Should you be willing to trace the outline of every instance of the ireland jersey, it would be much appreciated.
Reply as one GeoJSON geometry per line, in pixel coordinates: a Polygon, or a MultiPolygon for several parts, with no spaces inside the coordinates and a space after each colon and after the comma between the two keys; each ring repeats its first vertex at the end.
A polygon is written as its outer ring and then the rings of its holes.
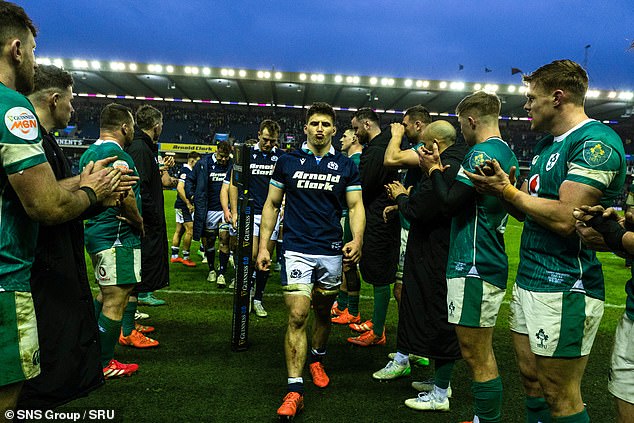
{"type": "Polygon", "coordinates": [[[42,139],[38,120],[32,105],[23,95],[0,84],[0,164],[0,230],[2,234],[0,238],[0,291],[30,291],[30,271],[34,256],[39,225],[28,217],[16,193],[9,183],[8,176],[46,162],[46,158],[42,146],[42,139]]]}
{"type": "MultiPolygon", "coordinates": [[[[598,121],[586,120],[562,135],[555,137],[550,135],[541,140],[536,147],[527,181],[529,195],[556,200],[558,199],[560,186],[567,181],[585,184],[603,191],[603,196],[598,203],[604,206],[610,206],[616,197],[621,193],[626,175],[625,153],[621,139],[613,130],[598,121]]],[[[545,292],[580,292],[597,299],[604,300],[604,284],[601,266],[593,251],[584,246],[576,234],[565,237],[556,234],[541,226],[527,215],[522,234],[520,252],[520,259],[516,283],[525,290],[545,292]]]]}
{"type": "MultiPolygon", "coordinates": [[[[504,246],[504,233],[508,215],[498,197],[478,193],[474,204],[466,208],[452,219],[451,237],[447,269],[447,278],[470,277],[480,278],[500,288],[505,289],[508,276],[508,260],[504,246]]],[[[464,171],[475,173],[475,167],[481,165],[487,160],[496,159],[507,174],[512,166],[519,168],[518,160],[507,144],[501,138],[490,138],[472,147],[466,156],[456,177],[456,183],[462,183],[474,187],[464,171]]]]}
{"type": "MultiPolygon", "coordinates": [[[[119,212],[118,208],[110,207],[98,215],[88,219],[85,225],[85,242],[88,253],[93,254],[113,247],[120,246],[135,248],[140,248],[141,243],[139,234],[129,224],[118,219],[119,212]]],[[[115,141],[105,140],[96,140],[81,157],[79,166],[81,170],[91,161],[95,161],[110,157],[115,156],[119,159],[112,165],[129,168],[134,170],[133,176],[138,176],[133,159],[115,141]]],[[[135,195],[137,207],[141,213],[140,183],[136,183],[132,188],[135,195]]]]}

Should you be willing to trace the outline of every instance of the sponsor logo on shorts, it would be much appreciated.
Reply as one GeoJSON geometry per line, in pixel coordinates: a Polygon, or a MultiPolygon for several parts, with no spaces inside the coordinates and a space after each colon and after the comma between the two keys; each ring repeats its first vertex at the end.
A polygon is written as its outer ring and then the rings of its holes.
{"type": "Polygon", "coordinates": [[[40,363],[40,351],[39,349],[35,351],[32,356],[32,363],[34,366],[38,366],[40,363]]]}
{"type": "Polygon", "coordinates": [[[546,344],[549,338],[549,337],[545,332],[543,328],[540,328],[538,332],[535,335],[535,336],[539,343],[537,345],[538,347],[546,349],[547,345],[546,344]]]}
{"type": "Polygon", "coordinates": [[[454,316],[455,306],[453,302],[454,301],[451,301],[448,306],[448,311],[450,316],[454,316]]]}
{"type": "Polygon", "coordinates": [[[298,269],[293,269],[290,273],[290,278],[295,279],[297,279],[301,277],[302,275],[302,271],[298,269]]]}
{"type": "Polygon", "coordinates": [[[5,112],[4,120],[6,128],[16,137],[26,140],[35,140],[38,136],[38,132],[39,134],[37,119],[33,112],[26,108],[22,107],[14,107],[5,112]]]}
{"type": "Polygon", "coordinates": [[[106,270],[104,266],[99,266],[98,272],[99,276],[99,280],[103,281],[107,281],[111,279],[107,276],[107,274],[106,270]]]}

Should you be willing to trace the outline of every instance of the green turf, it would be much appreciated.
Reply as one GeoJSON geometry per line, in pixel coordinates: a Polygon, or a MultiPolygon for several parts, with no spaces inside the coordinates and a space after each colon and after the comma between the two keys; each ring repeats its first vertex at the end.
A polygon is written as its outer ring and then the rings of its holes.
{"type": "MultiPolygon", "coordinates": [[[[157,326],[155,337],[162,344],[154,350],[136,350],[118,346],[115,357],[123,362],[136,362],[141,366],[137,375],[120,380],[108,381],[104,387],[64,407],[113,408],[125,422],[217,422],[269,422],[277,420],[275,412],[285,392],[286,376],[283,348],[286,316],[277,273],[273,272],[263,301],[270,315],[265,320],[251,316],[249,329],[250,349],[236,354],[230,350],[232,295],[226,290],[220,290],[206,282],[207,269],[195,252],[192,256],[198,265],[195,269],[171,264],[171,286],[156,295],[168,301],[168,306],[141,309],[151,314],[151,319],[143,322],[157,326]]],[[[414,368],[410,378],[389,382],[373,381],[371,374],[387,363],[387,353],[395,351],[397,318],[396,303],[391,301],[386,328],[388,345],[365,349],[348,344],[345,339],[353,333],[346,327],[333,327],[325,363],[332,384],[323,391],[311,385],[309,373],[305,370],[306,410],[295,420],[299,422],[459,422],[472,418],[470,376],[463,361],[456,366],[452,380],[453,394],[450,413],[420,413],[407,408],[402,401],[417,394],[408,386],[412,380],[431,377],[430,368],[414,368]]],[[[584,398],[593,421],[602,422],[616,421],[611,397],[606,388],[608,367],[615,326],[622,313],[625,295],[622,287],[630,275],[622,260],[611,254],[601,254],[606,274],[606,312],[591,355],[583,383],[584,398]]],[[[514,357],[508,327],[508,304],[503,304],[494,338],[496,354],[504,385],[503,422],[524,422],[524,398],[514,357]]],[[[505,239],[510,260],[510,281],[514,279],[521,226],[517,221],[510,221],[505,239]]],[[[363,283],[360,310],[363,318],[371,317],[371,288],[363,283]]],[[[174,192],[165,192],[169,240],[174,228],[173,206],[174,192]]]]}

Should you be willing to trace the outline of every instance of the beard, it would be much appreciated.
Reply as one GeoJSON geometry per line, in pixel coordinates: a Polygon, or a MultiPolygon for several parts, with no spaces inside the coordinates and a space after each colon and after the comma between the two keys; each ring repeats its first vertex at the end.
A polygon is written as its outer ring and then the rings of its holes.
{"type": "Polygon", "coordinates": [[[359,142],[359,144],[364,145],[365,145],[370,141],[369,134],[368,132],[365,132],[361,133],[357,133],[357,138],[359,142]]]}
{"type": "Polygon", "coordinates": [[[26,96],[32,93],[34,86],[34,80],[35,72],[32,64],[24,62],[16,71],[15,86],[17,91],[26,96]]]}

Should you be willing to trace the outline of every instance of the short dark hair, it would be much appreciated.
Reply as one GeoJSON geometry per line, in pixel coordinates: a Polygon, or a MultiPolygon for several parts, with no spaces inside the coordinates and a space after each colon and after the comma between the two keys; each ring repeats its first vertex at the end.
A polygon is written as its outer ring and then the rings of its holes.
{"type": "Polygon", "coordinates": [[[267,129],[270,135],[278,134],[279,135],[281,131],[280,125],[275,121],[270,119],[265,119],[260,123],[259,130],[261,132],[265,129],[267,129]]]}
{"type": "Polygon", "coordinates": [[[326,115],[331,117],[334,124],[336,121],[336,114],[333,108],[330,104],[323,102],[314,102],[309,108],[306,113],[306,122],[308,123],[311,117],[316,114],[321,114],[326,115]]]}
{"type": "Polygon", "coordinates": [[[110,103],[104,107],[101,113],[100,118],[100,129],[118,129],[123,123],[128,123],[131,118],[132,114],[132,110],[128,107],[115,103],[110,103]]]}
{"type": "Polygon", "coordinates": [[[353,118],[355,118],[360,121],[368,120],[377,124],[377,126],[380,122],[380,119],[378,114],[373,110],[373,109],[365,107],[367,108],[362,108],[358,110],[354,113],[353,118]]]}
{"type": "Polygon", "coordinates": [[[427,108],[421,105],[416,105],[407,109],[404,116],[408,116],[415,121],[420,121],[427,125],[432,122],[432,118],[427,108]]]}
{"type": "Polygon", "coordinates": [[[199,153],[195,151],[190,151],[192,152],[188,153],[187,159],[196,159],[200,158],[200,154],[199,153]]]}
{"type": "Polygon", "coordinates": [[[586,71],[577,63],[571,60],[557,60],[550,63],[539,68],[530,74],[522,77],[525,83],[532,83],[541,88],[549,92],[559,89],[563,90],[574,104],[583,105],[585,100],[585,96],[588,89],[588,76],[586,71]]]}
{"type": "Polygon", "coordinates": [[[227,156],[231,154],[231,147],[228,142],[224,141],[222,141],[218,143],[216,151],[221,153],[227,155],[227,156]]]}
{"type": "Polygon", "coordinates": [[[6,43],[10,38],[15,37],[23,38],[29,31],[35,38],[37,35],[37,29],[22,7],[12,3],[0,0],[0,45],[6,43]]]}
{"type": "Polygon", "coordinates": [[[68,87],[72,87],[74,83],[73,78],[71,73],[53,65],[40,65],[35,69],[34,88],[31,94],[50,89],[55,89],[66,90],[68,87]]]}
{"type": "Polygon", "coordinates": [[[479,116],[493,116],[498,117],[501,109],[501,104],[500,100],[496,94],[482,91],[478,91],[463,98],[457,106],[455,112],[459,116],[464,115],[469,113],[473,113],[479,116]]]}
{"type": "Polygon", "coordinates": [[[161,123],[163,115],[160,111],[152,106],[148,105],[141,105],[137,110],[135,117],[136,125],[142,130],[148,130],[161,123]]]}

